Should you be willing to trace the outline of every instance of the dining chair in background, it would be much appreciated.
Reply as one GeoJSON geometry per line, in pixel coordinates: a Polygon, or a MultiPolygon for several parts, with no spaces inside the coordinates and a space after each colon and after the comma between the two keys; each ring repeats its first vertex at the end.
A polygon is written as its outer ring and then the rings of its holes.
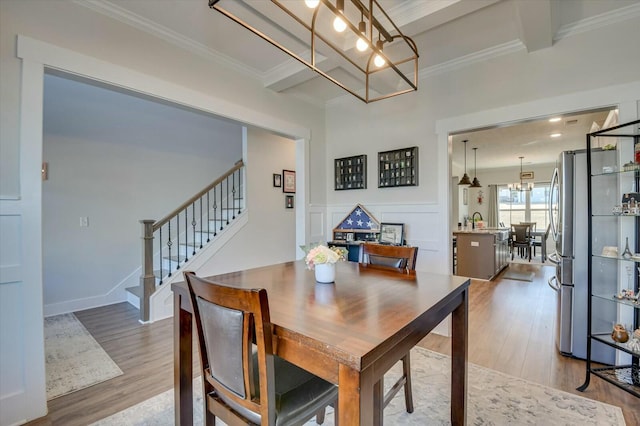
{"type": "Polygon", "coordinates": [[[531,261],[532,247],[532,241],[530,231],[530,224],[512,224],[511,239],[511,258],[513,261],[515,253],[515,249],[517,248],[520,256],[523,257],[524,256],[528,257],[528,260],[531,261]]]}
{"type": "MultiPolygon", "coordinates": [[[[400,246],[385,245],[364,243],[362,246],[362,260],[361,264],[374,269],[385,270],[401,274],[415,274],[415,269],[418,251],[418,247],[400,246]]],[[[404,387],[406,412],[411,413],[414,411],[411,382],[410,352],[406,352],[401,358],[403,369],[402,375],[390,389],[386,394],[382,395],[381,406],[383,410],[386,407],[401,388],[404,387]]],[[[382,382],[380,387],[384,387],[382,382]]]]}
{"type": "Polygon", "coordinates": [[[316,416],[316,421],[321,425],[324,420],[325,408],[329,405],[337,406],[338,387],[274,355],[272,328],[270,317],[267,291],[263,289],[243,289],[224,286],[197,276],[193,272],[185,271],[184,276],[188,285],[197,331],[203,381],[205,425],[215,424],[216,417],[228,424],[299,425],[316,416]]]}
{"type": "Polygon", "coordinates": [[[551,225],[550,223],[547,227],[543,236],[540,236],[540,241],[534,236],[533,243],[533,256],[536,257],[536,247],[541,247],[541,261],[544,263],[547,257],[546,250],[546,243],[548,239],[551,225]]]}

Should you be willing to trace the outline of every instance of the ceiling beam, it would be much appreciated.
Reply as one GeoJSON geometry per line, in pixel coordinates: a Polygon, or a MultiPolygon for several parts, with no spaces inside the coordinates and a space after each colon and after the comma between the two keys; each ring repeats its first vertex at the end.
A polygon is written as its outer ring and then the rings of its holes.
{"type": "Polygon", "coordinates": [[[518,30],[521,40],[526,47],[529,53],[552,46],[553,40],[553,35],[551,13],[551,0],[515,0],[516,14],[517,18],[518,30]]]}

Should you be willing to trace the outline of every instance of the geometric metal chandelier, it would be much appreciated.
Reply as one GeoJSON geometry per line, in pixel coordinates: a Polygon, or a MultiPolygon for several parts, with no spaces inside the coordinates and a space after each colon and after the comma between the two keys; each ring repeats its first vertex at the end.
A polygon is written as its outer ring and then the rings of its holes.
{"type": "Polygon", "coordinates": [[[369,103],[417,90],[418,70],[418,50],[412,39],[404,35],[375,0],[307,0],[301,1],[281,0],[209,0],[209,7],[221,13],[284,52],[316,73],[324,77],[364,102],[369,103]]]}

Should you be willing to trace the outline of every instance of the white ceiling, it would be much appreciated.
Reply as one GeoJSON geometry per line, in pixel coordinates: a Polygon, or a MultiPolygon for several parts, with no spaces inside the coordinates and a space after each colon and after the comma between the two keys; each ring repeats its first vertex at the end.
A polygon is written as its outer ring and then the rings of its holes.
{"type": "MultiPolygon", "coordinates": [[[[378,0],[401,31],[415,41],[420,56],[418,76],[444,73],[469,63],[488,59],[507,52],[526,50],[529,54],[547,48],[574,33],[609,24],[640,12],[640,0],[378,0]]],[[[92,0],[73,2],[74,7],[86,7],[94,12],[122,22],[199,55],[226,65],[237,71],[262,81],[265,87],[321,105],[348,94],[333,83],[303,68],[284,53],[208,6],[208,0],[92,0]]],[[[454,136],[453,157],[454,165],[463,163],[460,139],[469,139],[468,160],[472,160],[472,146],[478,146],[478,168],[512,166],[519,162],[518,157],[524,154],[526,162],[551,162],[548,152],[554,150],[553,157],[571,143],[584,145],[584,134],[588,132],[593,121],[603,123],[606,113],[573,116],[579,122],[569,125],[566,119],[552,127],[545,121],[495,129],[491,131],[454,136]],[[564,134],[560,139],[551,141],[547,136],[552,129],[559,129],[564,134]]],[[[242,0],[264,12],[273,6],[265,0],[242,0]]],[[[419,91],[429,89],[419,82],[419,91]]],[[[220,0],[224,4],[241,0],[220,0]]],[[[303,0],[280,0],[286,3],[303,0]]]]}

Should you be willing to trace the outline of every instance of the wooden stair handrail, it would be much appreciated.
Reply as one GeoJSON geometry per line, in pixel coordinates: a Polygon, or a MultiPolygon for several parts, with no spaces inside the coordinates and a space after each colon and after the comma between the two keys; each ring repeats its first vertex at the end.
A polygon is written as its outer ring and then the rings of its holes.
{"type": "Polygon", "coordinates": [[[157,230],[163,225],[171,220],[176,215],[194,202],[199,199],[205,194],[220,183],[225,179],[244,166],[243,160],[239,160],[231,169],[200,191],[186,201],[163,218],[153,224],[153,233],[157,230]]]}

